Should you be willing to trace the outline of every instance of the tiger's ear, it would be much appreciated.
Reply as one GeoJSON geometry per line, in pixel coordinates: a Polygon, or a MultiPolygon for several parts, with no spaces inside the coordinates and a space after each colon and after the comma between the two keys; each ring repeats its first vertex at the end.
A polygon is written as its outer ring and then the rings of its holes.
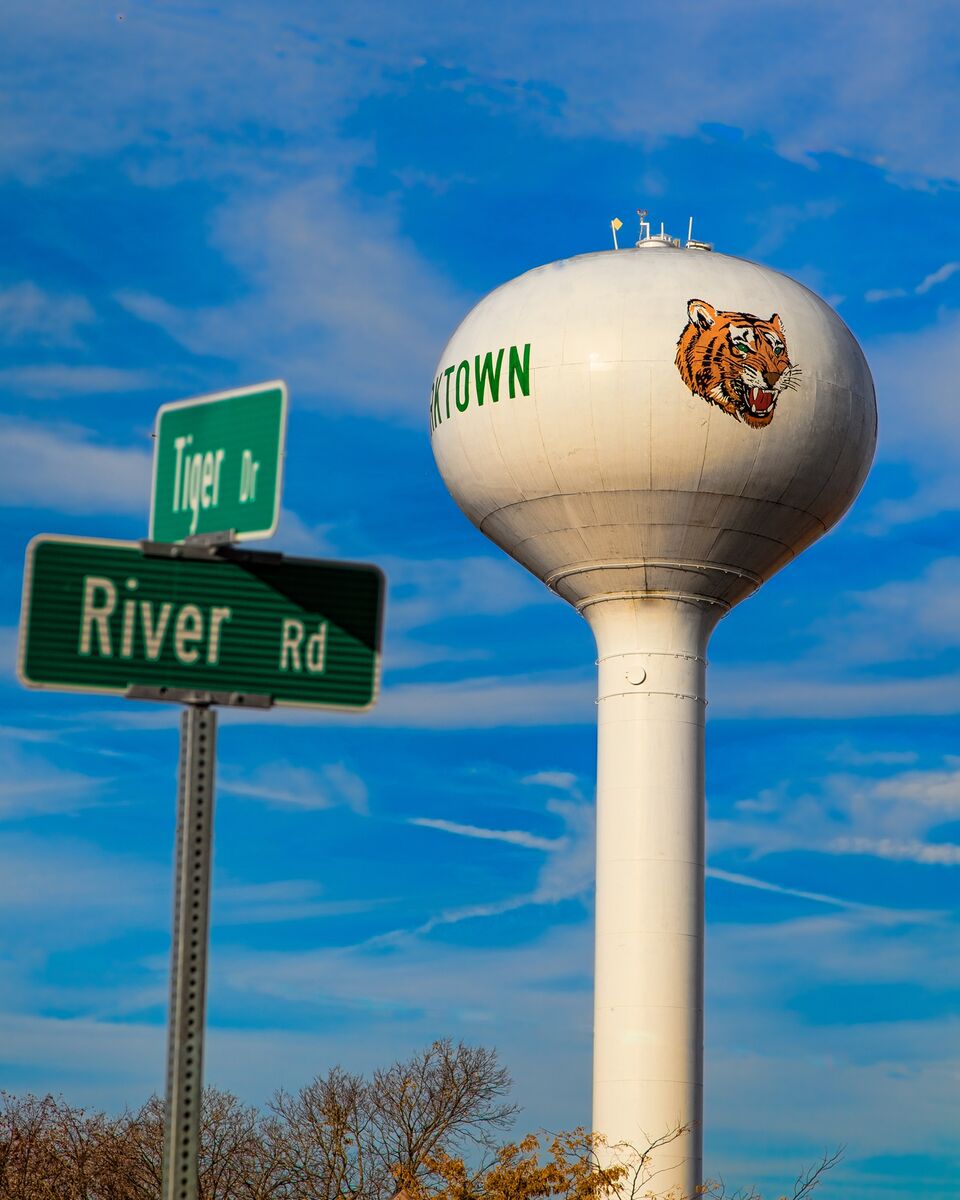
{"type": "Polygon", "coordinates": [[[714,325],[716,317],[716,309],[707,302],[697,299],[693,299],[688,302],[688,317],[690,322],[704,330],[708,329],[714,325]]]}
{"type": "Polygon", "coordinates": [[[779,314],[775,313],[772,314],[769,322],[772,326],[782,338],[785,338],[785,328],[779,314]]]}

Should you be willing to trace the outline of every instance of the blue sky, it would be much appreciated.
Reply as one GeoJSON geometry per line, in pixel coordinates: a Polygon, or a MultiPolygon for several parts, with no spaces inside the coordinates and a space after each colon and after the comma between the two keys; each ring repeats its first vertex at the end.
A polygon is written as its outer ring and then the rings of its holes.
{"type": "Polygon", "coordinates": [[[149,705],[23,692],[12,677],[24,547],[36,531],[137,538],[146,532],[152,417],[160,402],[282,376],[292,396],[280,549],[380,562],[389,577],[383,697],[369,717],[222,715],[207,1078],[257,1103],[337,1063],[365,1070],[446,1034],[497,1047],[515,1078],[527,1128],[589,1121],[594,647],[582,620],[476,534],[446,495],[433,466],[423,414],[435,362],[449,333],[485,290],[539,263],[607,246],[610,218],[643,206],[679,234],[693,212],[699,236],[794,275],[834,303],[863,344],[876,377],[881,423],[877,462],[859,502],[837,530],[725,620],[713,638],[708,754],[707,1167],[774,1192],[826,1146],[848,1146],[828,1193],[849,1199],[955,1196],[960,1118],[960,739],[960,429],[954,360],[960,338],[960,21],[952,3],[833,3],[606,5],[589,15],[570,2],[468,5],[85,3],[12,0],[2,15],[5,89],[0,137],[0,304],[3,569],[0,702],[0,1085],[119,1108],[162,1086],[177,713],[149,705]]]}

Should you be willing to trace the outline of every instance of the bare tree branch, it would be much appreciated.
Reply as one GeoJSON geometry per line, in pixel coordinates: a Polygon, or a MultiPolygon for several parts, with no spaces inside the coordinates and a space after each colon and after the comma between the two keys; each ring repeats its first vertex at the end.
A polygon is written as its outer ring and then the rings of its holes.
{"type": "MultiPolygon", "coordinates": [[[[446,1040],[374,1074],[370,1081],[336,1067],[295,1093],[277,1092],[265,1113],[244,1104],[233,1094],[208,1087],[202,1095],[199,1174],[200,1200],[648,1200],[694,1200],[658,1190],[657,1152],[688,1130],[680,1125],[641,1146],[621,1143],[610,1147],[601,1135],[584,1130],[534,1135],[503,1144],[498,1139],[518,1110],[506,1100],[512,1082],[492,1051],[446,1040]]],[[[0,1092],[0,1200],[158,1200],[161,1192],[164,1106],[154,1095],[139,1109],[114,1117],[73,1107],[58,1097],[13,1096],[0,1092]]],[[[843,1153],[837,1149],[797,1175],[789,1200],[808,1200],[843,1153]]],[[[722,1179],[699,1187],[696,1195],[713,1200],[762,1200],[756,1188],[729,1193],[722,1179]]]]}

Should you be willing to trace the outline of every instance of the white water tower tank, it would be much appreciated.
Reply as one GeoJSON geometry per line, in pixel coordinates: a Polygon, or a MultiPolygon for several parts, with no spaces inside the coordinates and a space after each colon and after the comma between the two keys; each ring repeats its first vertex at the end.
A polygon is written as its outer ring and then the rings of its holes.
{"type": "Polygon", "coordinates": [[[460,508],[481,531],[583,614],[596,636],[599,664],[594,1089],[593,1127],[611,1141],[640,1147],[680,1125],[688,1129],[653,1155],[657,1192],[675,1187],[692,1196],[701,1179],[702,1118],[705,654],[715,622],[837,522],[865,482],[876,442],[876,406],[870,372],[857,342],[838,315],[808,288],[772,269],[663,237],[626,250],[587,254],[531,270],[491,292],[464,318],[440,356],[428,404],[432,446],[443,479],[460,508]]]}

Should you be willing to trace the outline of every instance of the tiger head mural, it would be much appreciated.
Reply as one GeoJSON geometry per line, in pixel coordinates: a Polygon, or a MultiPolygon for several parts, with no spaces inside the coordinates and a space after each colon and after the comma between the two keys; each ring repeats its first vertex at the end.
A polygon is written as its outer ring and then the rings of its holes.
{"type": "Polygon", "coordinates": [[[683,381],[691,392],[752,427],[761,428],[771,423],[781,393],[799,386],[801,371],[790,363],[783,323],[776,313],[766,321],[748,313],[719,311],[705,301],[693,298],[688,304],[688,322],[679,337],[675,362],[683,381]]]}

